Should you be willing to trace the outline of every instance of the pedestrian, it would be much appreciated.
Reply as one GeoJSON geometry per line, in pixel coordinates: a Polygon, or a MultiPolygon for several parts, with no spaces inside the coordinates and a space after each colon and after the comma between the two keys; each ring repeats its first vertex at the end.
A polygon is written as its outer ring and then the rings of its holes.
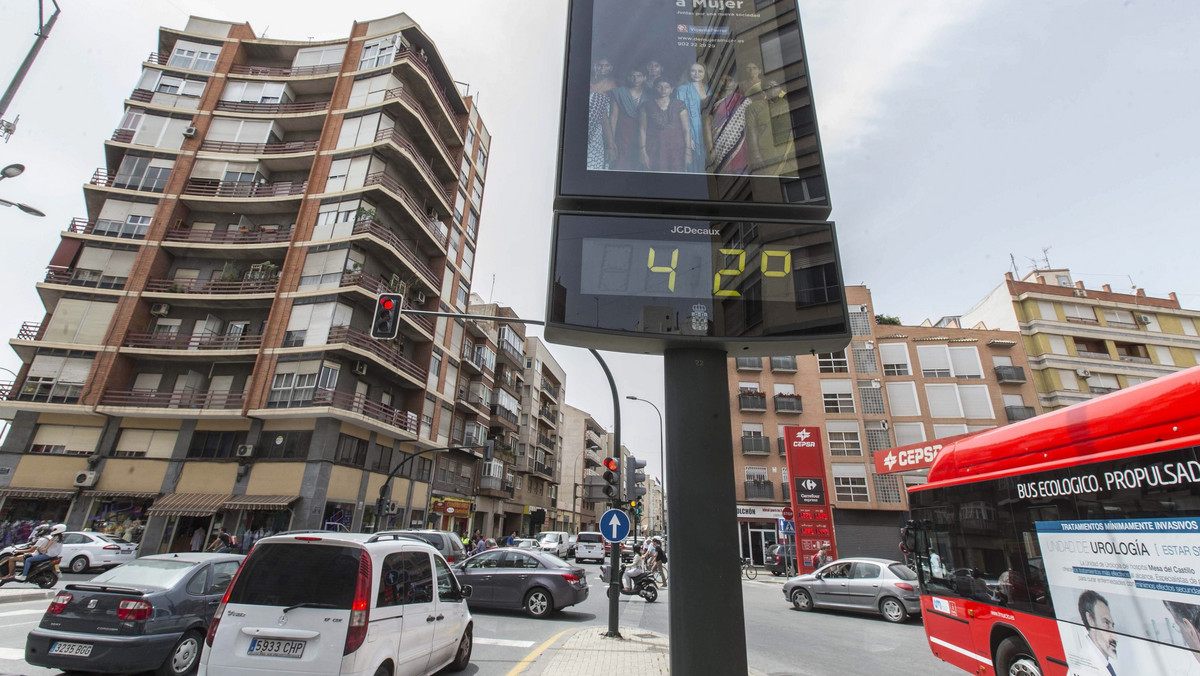
{"type": "Polygon", "coordinates": [[[660,537],[654,537],[654,544],[655,551],[654,560],[654,566],[650,569],[660,578],[662,588],[667,588],[667,570],[666,565],[668,561],[668,557],[660,537]]]}
{"type": "Polygon", "coordinates": [[[516,542],[517,531],[513,530],[509,535],[506,540],[506,546],[510,547],[515,546],[516,542]]]}
{"type": "Polygon", "coordinates": [[[190,551],[195,552],[199,552],[203,546],[204,542],[204,534],[202,528],[196,527],[192,535],[190,541],[190,551]]]}
{"type": "Polygon", "coordinates": [[[822,545],[819,549],[814,561],[814,569],[820,569],[832,561],[832,558],[828,551],[828,545],[822,545]]]}
{"type": "Polygon", "coordinates": [[[233,551],[233,538],[225,530],[221,525],[214,534],[214,539],[205,551],[214,551],[218,553],[228,553],[233,551]]]}

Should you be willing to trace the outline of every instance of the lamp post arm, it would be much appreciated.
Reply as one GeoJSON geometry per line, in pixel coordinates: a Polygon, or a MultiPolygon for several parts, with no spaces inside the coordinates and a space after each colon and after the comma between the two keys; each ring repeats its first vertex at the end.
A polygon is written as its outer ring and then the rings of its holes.
{"type": "Polygon", "coordinates": [[[472,448],[479,448],[480,446],[465,445],[461,446],[442,447],[427,449],[411,454],[394,467],[380,487],[376,508],[376,517],[377,523],[381,516],[391,482],[403,468],[418,457],[443,451],[458,450],[464,450],[472,448]]]}

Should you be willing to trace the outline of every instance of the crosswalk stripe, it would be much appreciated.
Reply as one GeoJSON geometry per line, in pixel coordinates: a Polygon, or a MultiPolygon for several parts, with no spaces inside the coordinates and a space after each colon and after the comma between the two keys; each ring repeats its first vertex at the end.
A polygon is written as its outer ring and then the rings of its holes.
{"type": "Polygon", "coordinates": [[[0,617],[5,617],[25,615],[35,614],[40,615],[45,613],[45,609],[23,609],[4,612],[0,612],[0,617]]]}
{"type": "Polygon", "coordinates": [[[484,638],[476,637],[473,641],[479,645],[491,645],[505,647],[512,647],[527,648],[534,645],[534,641],[513,640],[484,638]]]}
{"type": "Polygon", "coordinates": [[[24,661],[25,656],[25,652],[23,649],[11,648],[0,648],[0,660],[20,661],[24,661]]]}

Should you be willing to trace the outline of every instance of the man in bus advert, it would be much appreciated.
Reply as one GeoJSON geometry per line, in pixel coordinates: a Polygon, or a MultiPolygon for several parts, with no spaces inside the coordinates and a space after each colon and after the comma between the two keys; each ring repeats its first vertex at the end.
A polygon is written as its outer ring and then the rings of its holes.
{"type": "Polygon", "coordinates": [[[1087,640],[1083,642],[1083,650],[1072,662],[1071,676],[1124,676],[1116,671],[1112,663],[1116,657],[1117,643],[1116,636],[1113,632],[1115,625],[1108,601],[1096,591],[1086,590],[1080,596],[1078,602],[1078,611],[1087,635],[1087,640]]]}
{"type": "Polygon", "coordinates": [[[1192,660],[1188,661],[1188,665],[1185,672],[1178,672],[1179,676],[1200,676],[1200,606],[1172,601],[1162,601],[1170,613],[1178,628],[1183,641],[1191,652],[1192,660]]]}

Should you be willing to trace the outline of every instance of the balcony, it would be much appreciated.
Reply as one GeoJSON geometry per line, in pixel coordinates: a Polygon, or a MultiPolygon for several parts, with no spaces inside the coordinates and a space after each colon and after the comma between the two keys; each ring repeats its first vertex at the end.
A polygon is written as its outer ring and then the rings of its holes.
{"type": "Polygon", "coordinates": [[[753,435],[743,435],[741,438],[742,454],[747,455],[765,455],[770,453],[770,438],[768,437],[753,435]]]}
{"type": "Polygon", "coordinates": [[[329,100],[321,101],[278,103],[278,104],[250,102],[218,101],[214,110],[218,111],[244,114],[275,115],[285,115],[321,112],[327,110],[330,104],[329,100]]]}
{"type": "Polygon", "coordinates": [[[427,369],[420,367],[405,357],[397,350],[388,347],[386,343],[370,337],[369,335],[345,326],[331,327],[327,341],[328,345],[344,344],[355,349],[366,352],[396,370],[412,378],[420,385],[424,387],[428,373],[427,369]]]}
{"type": "Polygon", "coordinates": [[[1076,349],[1077,356],[1099,359],[1111,360],[1111,355],[1107,352],[1102,352],[1080,349],[1076,349]]]}
{"type": "Polygon", "coordinates": [[[559,387],[553,385],[543,378],[541,388],[543,392],[552,398],[557,401],[560,399],[561,391],[559,387]]]}
{"type": "Polygon", "coordinates": [[[532,470],[534,473],[539,474],[549,479],[554,479],[554,467],[553,463],[541,463],[534,461],[532,470]]]}
{"type": "Polygon", "coordinates": [[[768,481],[744,481],[745,491],[745,498],[748,500],[774,500],[774,484],[768,481]]]}
{"type": "Polygon", "coordinates": [[[438,278],[424,261],[419,257],[410,244],[396,235],[392,229],[377,221],[371,220],[359,220],[353,225],[352,236],[366,235],[375,238],[391,248],[405,262],[417,273],[422,276],[424,281],[429,285],[430,291],[435,289],[439,286],[435,282],[438,278]]]}
{"type": "Polygon", "coordinates": [[[317,149],[318,141],[314,140],[268,143],[248,143],[204,140],[199,149],[205,152],[241,154],[266,155],[313,153],[317,149]]]}
{"type": "Polygon", "coordinates": [[[145,291],[153,293],[212,295],[251,295],[274,294],[278,284],[278,277],[269,279],[233,281],[213,280],[197,280],[154,278],[147,281],[145,291]]]}
{"type": "Polygon", "coordinates": [[[553,425],[557,424],[558,416],[557,410],[553,407],[547,406],[542,406],[539,411],[539,417],[553,425]]]}
{"type": "Polygon", "coordinates": [[[538,432],[537,437],[538,445],[551,450],[555,449],[555,440],[549,436],[538,432]]]}
{"type": "Polygon", "coordinates": [[[589,428],[584,430],[585,446],[589,451],[601,449],[602,445],[602,441],[600,435],[596,432],[589,428]]]}
{"type": "Polygon", "coordinates": [[[770,357],[771,372],[787,372],[789,373],[797,371],[797,364],[794,356],[788,356],[784,357],[770,357]]]}
{"type": "Polygon", "coordinates": [[[116,129],[110,139],[114,142],[128,144],[132,143],[136,130],[128,129],[116,129]]]}
{"type": "Polygon", "coordinates": [[[385,91],[383,103],[394,100],[404,103],[407,110],[421,121],[429,132],[428,137],[433,141],[447,165],[453,169],[455,165],[453,154],[438,133],[439,126],[434,123],[422,105],[404,86],[385,91]]]}
{"type": "Polygon", "coordinates": [[[443,224],[440,228],[435,224],[435,220],[427,215],[428,207],[417,200],[394,178],[381,171],[369,175],[364,179],[363,187],[379,186],[405,206],[411,218],[422,226],[423,230],[430,236],[433,244],[444,252],[447,246],[449,232],[443,224]]]}
{"type": "Polygon", "coordinates": [[[77,286],[90,288],[120,290],[124,288],[127,282],[127,278],[98,275],[95,271],[74,269],[49,269],[44,279],[45,283],[77,286]]]}
{"type": "Polygon", "coordinates": [[[442,205],[446,213],[450,213],[451,207],[452,194],[438,177],[433,167],[418,149],[410,137],[404,134],[398,127],[379,129],[375,138],[375,143],[387,143],[394,147],[403,157],[415,167],[424,179],[432,187],[431,191],[442,201],[442,205]]]}
{"type": "Polygon", "coordinates": [[[154,93],[152,90],[140,89],[140,88],[132,91],[128,99],[138,102],[147,103],[151,103],[153,99],[154,93]]]}
{"type": "Polygon", "coordinates": [[[494,419],[499,419],[510,423],[514,428],[519,425],[519,419],[518,415],[502,407],[497,404],[493,404],[490,409],[490,413],[494,419]]]}
{"type": "Polygon", "coordinates": [[[514,495],[514,485],[510,482],[505,482],[501,477],[485,476],[481,476],[479,480],[479,489],[482,494],[492,497],[503,497],[512,498],[514,495]]]}
{"type": "Polygon", "coordinates": [[[506,357],[519,369],[523,369],[524,365],[524,357],[523,350],[517,348],[502,340],[499,347],[498,355],[506,357]]]}
{"type": "Polygon", "coordinates": [[[328,390],[316,390],[312,400],[306,405],[315,406],[326,406],[354,413],[402,430],[414,435],[419,433],[419,418],[416,413],[395,408],[353,393],[328,390]]]}
{"type": "Polygon", "coordinates": [[[1025,371],[1023,367],[1007,366],[996,366],[994,370],[999,384],[1022,384],[1027,382],[1025,371]]]}
{"type": "Polygon", "coordinates": [[[597,467],[601,466],[602,462],[602,459],[596,451],[589,449],[585,449],[584,454],[585,464],[591,464],[597,467]]]}
{"type": "Polygon", "coordinates": [[[285,243],[289,242],[293,233],[291,229],[281,229],[270,226],[263,226],[256,230],[234,230],[220,231],[182,227],[169,229],[164,236],[164,241],[203,244],[226,245],[260,244],[269,243],[285,243]]]}
{"type": "Polygon", "coordinates": [[[1100,396],[1112,393],[1118,391],[1120,387],[1100,386],[1093,386],[1089,385],[1088,392],[1090,394],[1100,396]]]}
{"type": "Polygon", "coordinates": [[[1106,325],[1114,328],[1133,329],[1135,330],[1140,328],[1140,325],[1136,322],[1129,322],[1117,320],[1110,320],[1106,320],[1106,325]]]}
{"type": "Polygon", "coordinates": [[[297,182],[288,181],[276,183],[257,183],[249,181],[230,181],[190,178],[182,191],[184,195],[203,197],[214,197],[234,199],[254,199],[302,196],[307,188],[307,181],[297,182]]]}
{"type": "Polygon", "coordinates": [[[23,322],[17,334],[16,339],[24,341],[35,341],[42,339],[42,324],[39,322],[23,322]]]}
{"type": "Polygon", "coordinates": [[[1036,413],[1034,407],[1026,406],[1005,406],[1006,415],[1009,422],[1015,422],[1035,417],[1036,413]]]}
{"type": "Polygon", "coordinates": [[[1134,363],[1147,364],[1153,363],[1150,358],[1136,355],[1121,354],[1118,358],[1122,361],[1134,363]]]}
{"type": "Polygon", "coordinates": [[[259,77],[306,77],[324,75],[340,71],[341,63],[294,67],[271,67],[241,64],[232,65],[229,72],[236,75],[245,75],[259,77]]]}
{"type": "Polygon", "coordinates": [[[451,124],[452,128],[457,132],[457,120],[450,101],[445,91],[437,82],[436,78],[425,57],[419,52],[409,49],[404,49],[396,52],[394,62],[406,62],[414,67],[424,75],[440,106],[441,110],[451,124]]]}
{"type": "Polygon", "coordinates": [[[773,396],[776,413],[794,413],[798,414],[803,413],[802,402],[801,397],[797,396],[789,396],[778,394],[773,396]]]}
{"type": "Polygon", "coordinates": [[[745,412],[764,412],[767,410],[766,401],[766,395],[762,393],[754,394],[740,393],[738,396],[739,410],[745,412]]]}
{"type": "Polygon", "coordinates": [[[229,410],[242,408],[245,400],[243,392],[159,392],[131,390],[106,390],[98,403],[102,406],[150,408],[193,409],[210,409],[229,410]]]}
{"type": "Polygon", "coordinates": [[[121,221],[102,219],[92,222],[76,217],[69,224],[66,231],[73,234],[92,235],[130,239],[144,239],[148,225],[142,224],[133,224],[121,221]]]}
{"type": "Polygon", "coordinates": [[[117,182],[118,174],[109,173],[106,168],[98,168],[90,179],[89,184],[93,186],[162,194],[165,182],[165,175],[162,179],[162,183],[157,180],[148,184],[142,183],[143,176],[126,176],[125,181],[119,184],[117,182]]]}
{"type": "Polygon", "coordinates": [[[1067,315],[1065,318],[1067,322],[1084,324],[1091,325],[1099,325],[1099,321],[1094,318],[1080,317],[1067,315]]]}
{"type": "Polygon", "coordinates": [[[761,358],[751,357],[738,357],[736,360],[736,370],[745,370],[762,371],[762,363],[761,358]]]}
{"type": "Polygon", "coordinates": [[[786,442],[784,437],[776,437],[778,453],[779,457],[786,457],[786,442]]]}
{"type": "Polygon", "coordinates": [[[158,350],[181,350],[200,351],[257,350],[262,344],[262,335],[231,335],[225,336],[213,334],[156,334],[136,333],[127,335],[124,342],[124,347],[137,349],[158,350]]]}
{"type": "MultiPolygon", "coordinates": [[[[380,280],[365,274],[356,272],[344,272],[340,284],[340,288],[356,287],[364,290],[371,294],[393,293],[396,291],[380,280]]],[[[401,318],[419,327],[432,336],[434,329],[434,322],[427,317],[404,312],[405,309],[414,310],[422,310],[405,298],[401,310],[401,318]]]]}

